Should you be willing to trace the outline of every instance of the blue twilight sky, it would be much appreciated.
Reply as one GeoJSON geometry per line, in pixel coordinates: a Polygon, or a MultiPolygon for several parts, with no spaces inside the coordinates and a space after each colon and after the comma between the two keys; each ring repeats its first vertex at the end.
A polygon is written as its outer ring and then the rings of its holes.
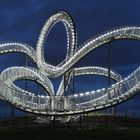
{"type": "MultiPolygon", "coordinates": [[[[35,49],[39,33],[43,25],[48,18],[54,13],[59,10],[64,10],[70,13],[73,18],[78,34],[78,45],[82,44],[85,41],[95,35],[111,28],[128,25],[133,26],[140,26],[140,1],[138,0],[72,0],[8,0],[0,0],[0,43],[9,42],[21,42],[26,43],[30,45],[35,49]]],[[[140,48],[140,41],[124,40],[122,41],[116,41],[111,43],[111,69],[119,73],[124,77],[126,76],[138,67],[140,63],[140,54],[139,56],[140,48]]],[[[45,55],[47,61],[53,64],[57,64],[63,60],[65,56],[66,50],[66,35],[65,30],[62,23],[58,23],[51,31],[45,44],[45,55]]],[[[76,66],[90,66],[90,65],[107,67],[107,45],[104,46],[91,53],[79,62],[76,66]]],[[[96,89],[108,86],[107,85],[107,79],[105,78],[95,76],[91,77],[87,76],[86,78],[76,78],[76,90],[77,92],[82,90],[86,91],[90,89],[96,89]]],[[[128,101],[122,104],[117,107],[117,112],[120,114],[125,114],[126,112],[130,115],[140,116],[140,94],[128,101]]],[[[1,71],[6,68],[12,66],[25,66],[25,55],[17,54],[7,54],[0,56],[0,69],[1,71]]],[[[0,107],[0,116],[6,117],[10,114],[9,105],[1,100],[0,107]]],[[[53,80],[54,84],[58,85],[58,81],[53,80]]],[[[17,112],[17,114],[22,114],[22,112],[17,112]]],[[[57,87],[55,85],[55,90],[57,87]]]]}

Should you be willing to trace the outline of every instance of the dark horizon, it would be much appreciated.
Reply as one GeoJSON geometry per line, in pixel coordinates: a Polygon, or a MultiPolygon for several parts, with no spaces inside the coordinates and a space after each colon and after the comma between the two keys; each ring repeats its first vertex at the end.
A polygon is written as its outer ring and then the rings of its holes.
{"type": "MultiPolygon", "coordinates": [[[[22,42],[31,45],[35,50],[38,37],[42,27],[47,19],[58,10],[64,10],[68,12],[72,17],[74,21],[78,35],[78,46],[94,36],[103,32],[110,29],[121,26],[140,26],[139,16],[140,18],[139,11],[140,1],[134,0],[135,1],[127,0],[122,1],[110,0],[106,1],[96,0],[86,0],[88,1],[80,0],[76,1],[72,0],[68,0],[67,2],[63,0],[57,0],[53,1],[49,0],[37,0],[23,1],[13,0],[12,2],[9,0],[1,0],[0,9],[0,19],[1,17],[0,30],[1,35],[0,38],[0,43],[11,42],[22,42]]],[[[121,74],[123,78],[131,73],[139,66],[140,62],[140,57],[138,53],[140,50],[140,41],[128,40],[122,40],[120,41],[115,41],[110,44],[111,48],[111,69],[121,74]]],[[[56,65],[60,62],[65,58],[66,48],[66,33],[63,25],[58,23],[51,31],[45,44],[45,52],[46,60],[51,63],[56,65]]],[[[104,46],[91,53],[79,62],[76,66],[98,66],[107,67],[107,45],[104,46]]],[[[87,78],[78,78],[76,83],[77,91],[95,89],[102,88],[107,86],[107,78],[105,78],[94,76],[92,78],[87,76],[87,78]]],[[[123,103],[117,107],[117,112],[120,114],[127,114],[131,116],[140,117],[140,102],[139,104],[140,95],[138,94],[127,102],[123,103]]],[[[26,60],[24,55],[14,54],[7,54],[0,56],[1,71],[11,66],[25,66],[26,60]]],[[[0,101],[0,117],[6,117],[11,115],[10,106],[2,101],[0,101]]],[[[24,112],[16,111],[16,115],[20,115],[24,114],[24,112]]],[[[57,85],[59,81],[53,81],[53,83],[57,85]]]]}

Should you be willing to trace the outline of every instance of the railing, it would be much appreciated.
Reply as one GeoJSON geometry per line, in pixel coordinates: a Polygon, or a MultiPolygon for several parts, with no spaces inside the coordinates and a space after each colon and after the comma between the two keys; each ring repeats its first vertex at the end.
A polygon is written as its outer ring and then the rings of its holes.
{"type": "Polygon", "coordinates": [[[107,105],[116,101],[117,103],[126,100],[130,97],[134,95],[139,90],[140,78],[140,67],[130,75],[124,79],[113,85],[110,88],[106,89],[102,89],[94,91],[72,95],[66,96],[46,96],[36,95],[31,93],[27,93],[24,91],[17,91],[11,87],[6,86],[1,80],[0,83],[0,92],[2,99],[6,100],[17,106],[21,107],[21,108],[26,110],[26,111],[42,113],[46,114],[49,112],[55,113],[64,112],[71,112],[75,113],[82,110],[86,111],[87,110],[92,109],[92,110],[100,108],[105,108],[107,105]],[[110,96],[107,95],[110,94],[110,96]]]}

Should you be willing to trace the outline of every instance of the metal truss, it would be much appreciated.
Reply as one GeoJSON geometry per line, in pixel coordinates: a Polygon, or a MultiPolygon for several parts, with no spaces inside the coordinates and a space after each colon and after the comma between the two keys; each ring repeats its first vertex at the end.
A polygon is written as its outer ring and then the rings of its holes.
{"type": "Polygon", "coordinates": [[[84,75],[99,75],[108,77],[108,69],[100,67],[93,66],[87,67],[83,67],[75,68],[75,64],[76,64],[84,57],[89,53],[99,47],[114,40],[125,39],[129,39],[140,40],[140,27],[124,27],[116,28],[94,37],[90,39],[78,47],[77,46],[77,36],[74,24],[72,19],[69,14],[63,11],[59,11],[50,17],[45,24],[42,29],[37,43],[36,50],[26,44],[18,43],[6,43],[0,45],[0,54],[11,53],[15,52],[20,53],[25,53],[38,67],[12,67],[8,68],[1,72],[0,77],[0,98],[25,111],[37,114],[48,115],[70,115],[83,113],[97,110],[102,109],[116,105],[128,99],[137,94],[140,89],[140,66],[132,73],[124,79],[117,73],[113,71],[110,71],[110,78],[115,79],[116,83],[106,89],[105,88],[99,89],[95,91],[91,91],[80,93],[76,93],[68,95],[63,94],[68,90],[68,85],[73,77],[84,75]],[[58,66],[54,66],[46,62],[44,58],[44,43],[50,31],[57,22],[62,22],[66,30],[67,36],[67,51],[66,58],[58,66]],[[37,95],[37,93],[33,93],[22,89],[15,84],[16,80],[21,80],[23,79],[32,80],[41,85],[46,90],[46,95],[37,95]],[[56,78],[58,77],[62,77],[57,93],[54,93],[54,89],[51,80],[52,78],[56,78]],[[65,79],[68,82],[65,85],[65,79]]]}

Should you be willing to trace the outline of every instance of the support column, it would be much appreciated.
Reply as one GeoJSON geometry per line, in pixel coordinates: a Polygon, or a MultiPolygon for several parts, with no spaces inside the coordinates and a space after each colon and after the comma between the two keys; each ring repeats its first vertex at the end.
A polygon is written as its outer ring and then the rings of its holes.
{"type": "Polygon", "coordinates": [[[66,74],[64,74],[64,96],[66,96],[66,83],[67,85],[66,81],[67,83],[66,78],[66,74]]]}
{"type": "Polygon", "coordinates": [[[13,106],[11,106],[11,118],[14,118],[14,114],[15,110],[13,106]]]}
{"type": "MultiPolygon", "coordinates": [[[[108,88],[109,88],[111,84],[110,75],[110,43],[107,48],[108,50],[107,49],[108,53],[108,88]]],[[[108,96],[110,99],[110,92],[108,92],[108,96]]]]}
{"type": "Polygon", "coordinates": [[[53,128],[55,128],[56,124],[56,116],[54,114],[53,119],[53,128]]]}
{"type": "Polygon", "coordinates": [[[72,72],[72,95],[74,95],[75,91],[75,84],[74,81],[75,83],[74,74],[74,69],[72,72]]]}
{"type": "MultiPolygon", "coordinates": [[[[66,78],[66,74],[64,74],[64,98],[66,98],[66,89],[67,83],[66,78]]],[[[67,108],[67,102],[66,104],[67,99],[64,99],[63,103],[64,102],[63,108],[64,108],[65,111],[67,108]]]]}
{"type": "MultiPolygon", "coordinates": [[[[111,79],[110,75],[111,65],[111,51],[110,53],[111,49],[110,46],[111,48],[110,44],[111,45],[109,42],[108,49],[108,87],[112,86],[111,85],[111,79]]],[[[111,109],[111,113],[114,117],[116,113],[115,111],[116,109],[114,105],[111,109]]],[[[110,92],[108,92],[108,96],[110,99],[110,92]]]]}

